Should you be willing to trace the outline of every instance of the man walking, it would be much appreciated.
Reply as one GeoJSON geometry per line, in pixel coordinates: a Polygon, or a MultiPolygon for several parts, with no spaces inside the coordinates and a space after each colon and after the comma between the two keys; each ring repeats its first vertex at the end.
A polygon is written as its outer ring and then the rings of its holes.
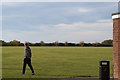
{"type": "Polygon", "coordinates": [[[32,72],[32,75],[35,75],[34,70],[31,64],[31,57],[32,55],[31,50],[29,46],[29,43],[25,42],[24,44],[25,48],[24,52],[25,54],[24,59],[23,70],[22,74],[25,74],[26,66],[27,63],[30,68],[32,72]]]}

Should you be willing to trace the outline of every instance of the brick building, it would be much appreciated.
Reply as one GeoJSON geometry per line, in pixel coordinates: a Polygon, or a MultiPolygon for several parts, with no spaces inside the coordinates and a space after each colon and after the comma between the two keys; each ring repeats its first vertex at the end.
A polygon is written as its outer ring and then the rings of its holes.
{"type": "Polygon", "coordinates": [[[120,13],[114,13],[113,15],[112,13],[113,25],[113,49],[114,55],[113,59],[114,63],[114,78],[118,80],[120,80],[120,13]]]}

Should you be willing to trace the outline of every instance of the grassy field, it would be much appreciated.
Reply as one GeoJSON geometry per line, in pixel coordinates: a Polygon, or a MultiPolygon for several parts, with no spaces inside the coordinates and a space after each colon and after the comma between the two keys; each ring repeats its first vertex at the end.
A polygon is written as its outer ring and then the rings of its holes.
{"type": "Polygon", "coordinates": [[[20,75],[20,74],[22,71],[23,62],[24,54],[24,47],[2,47],[3,53],[2,51],[3,65],[3,78],[65,78],[82,77],[95,77],[99,75],[99,61],[102,60],[107,60],[111,61],[111,77],[112,75],[112,55],[113,55],[112,51],[112,47],[75,47],[31,47],[33,55],[32,58],[32,63],[35,70],[36,75],[31,75],[31,70],[30,72],[28,65],[27,67],[26,74],[24,75],[20,75]]]}

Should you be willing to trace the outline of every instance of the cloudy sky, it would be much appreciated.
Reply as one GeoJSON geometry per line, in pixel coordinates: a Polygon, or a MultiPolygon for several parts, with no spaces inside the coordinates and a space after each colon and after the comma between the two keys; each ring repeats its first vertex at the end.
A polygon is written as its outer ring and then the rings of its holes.
{"type": "Polygon", "coordinates": [[[63,42],[67,41],[70,42],[78,42],[82,41],[89,42],[100,42],[106,39],[112,39],[113,33],[112,31],[113,27],[111,16],[112,13],[118,12],[118,7],[117,2],[20,2],[14,3],[16,2],[10,3],[5,2],[2,6],[2,39],[6,41],[16,40],[20,40],[22,42],[26,41],[33,42],[45,41],[46,42],[52,42],[56,41],[63,42]]]}

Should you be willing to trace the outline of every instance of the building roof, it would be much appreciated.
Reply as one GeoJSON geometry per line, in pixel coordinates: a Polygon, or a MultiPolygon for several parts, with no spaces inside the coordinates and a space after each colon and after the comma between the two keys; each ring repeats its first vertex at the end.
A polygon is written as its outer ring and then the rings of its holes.
{"type": "Polygon", "coordinates": [[[113,15],[119,15],[120,13],[120,12],[116,13],[111,14],[113,15]]]}
{"type": "Polygon", "coordinates": [[[112,15],[112,19],[116,19],[120,18],[120,13],[113,13],[112,15]]]}

